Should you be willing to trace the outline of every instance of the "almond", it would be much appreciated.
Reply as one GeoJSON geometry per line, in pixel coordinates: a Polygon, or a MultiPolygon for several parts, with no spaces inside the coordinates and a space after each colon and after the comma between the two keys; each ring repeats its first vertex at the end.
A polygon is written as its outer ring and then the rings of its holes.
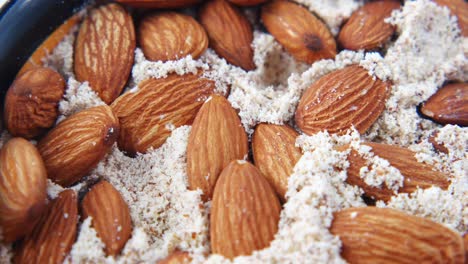
{"type": "Polygon", "coordinates": [[[352,65],[340,70],[334,71],[322,77],[308,88],[302,96],[295,114],[295,120],[298,127],[305,133],[309,135],[325,130],[331,133],[344,133],[353,126],[362,134],[373,124],[385,108],[385,104],[390,92],[389,84],[369,75],[368,71],[356,65],[352,65]]]}
{"type": "Polygon", "coordinates": [[[212,202],[210,222],[211,245],[213,253],[222,255],[231,259],[237,256],[244,255],[250,255],[253,251],[262,249],[269,246],[277,231],[281,207],[278,199],[275,193],[261,173],[254,165],[242,160],[237,160],[231,162],[223,171],[220,176],[215,188],[212,202]]]}
{"type": "Polygon", "coordinates": [[[454,83],[452,84],[448,84],[441,88],[425,102],[424,102],[420,108],[420,113],[438,123],[445,124],[454,124],[464,126],[468,126],[468,83],[454,83]]]}
{"type": "Polygon", "coordinates": [[[130,213],[128,206],[118,191],[108,182],[103,180],[93,186],[89,192],[85,196],[82,202],[82,208],[83,218],[92,217],[92,224],[99,236],[106,246],[105,250],[108,255],[115,256],[120,253],[131,235],[132,227],[130,213]]]}
{"type": "Polygon", "coordinates": [[[77,194],[72,190],[64,190],[49,206],[48,213],[41,219],[39,224],[34,229],[33,233],[22,241],[14,258],[14,263],[19,264],[62,263],[70,251],[72,246],[75,241],[77,233],[78,215],[77,194]]]}
{"type": "Polygon", "coordinates": [[[203,27],[194,19],[190,16],[173,12],[166,12],[164,13],[158,13],[147,16],[143,19],[139,27],[139,32],[138,36],[140,44],[146,57],[151,60],[156,61],[162,61],[175,60],[190,55],[196,60],[208,47],[208,37],[203,27]]]}
{"type": "Polygon", "coordinates": [[[13,138],[4,145],[0,152],[0,226],[2,230],[3,241],[12,242],[31,232],[38,219],[44,211],[47,198],[46,193],[47,184],[46,183],[47,176],[45,166],[39,153],[33,145],[23,138],[13,138]]]}
{"type": "Polygon", "coordinates": [[[343,210],[334,214],[334,219],[330,231],[341,239],[342,245],[341,256],[350,263],[464,263],[464,249],[462,237],[450,229],[427,219],[406,214],[392,209],[371,207],[351,208],[343,210]]]}
{"type": "Polygon", "coordinates": [[[253,30],[246,17],[234,6],[225,0],[211,0],[204,5],[200,12],[200,21],[206,30],[208,34],[210,42],[210,46],[215,50],[217,54],[224,58],[229,63],[242,68],[247,71],[255,69],[255,65],[253,61],[253,50],[251,46],[253,39],[253,30]]]}
{"type": "Polygon", "coordinates": [[[38,142],[38,147],[45,164],[49,178],[55,182],[63,186],[68,186],[78,181],[96,166],[99,161],[106,155],[118,137],[119,131],[119,125],[117,117],[113,114],[111,108],[107,106],[99,106],[84,110],[75,114],[61,122],[42,139],[38,142]]]}
{"type": "Polygon", "coordinates": [[[215,84],[213,81],[190,74],[181,76],[174,74],[162,79],[149,79],[140,83],[137,91],[126,93],[120,97],[113,103],[112,107],[114,111],[119,118],[121,126],[121,131],[119,139],[119,148],[131,154],[135,154],[137,152],[144,153],[150,148],[157,148],[161,146],[171,134],[172,129],[184,125],[190,125],[193,121],[195,116],[205,100],[215,91],[215,84]]]}
{"type": "Polygon", "coordinates": [[[460,26],[462,36],[467,37],[468,37],[468,3],[464,0],[433,0],[439,5],[448,7],[451,13],[457,17],[459,28],[460,26]]]}
{"type": "Polygon", "coordinates": [[[129,6],[144,8],[174,8],[187,7],[201,2],[204,0],[116,0],[116,1],[129,6]]]}
{"type": "Polygon", "coordinates": [[[341,30],[338,37],[338,41],[345,49],[354,50],[374,50],[383,46],[391,37],[395,31],[395,26],[385,22],[385,19],[391,16],[392,11],[400,8],[400,2],[395,0],[383,0],[381,1],[371,2],[367,3],[353,13],[341,30]]]}
{"type": "Polygon", "coordinates": [[[336,45],[335,40],[325,24],[306,9],[298,4],[283,0],[276,0],[262,7],[261,17],[266,28],[275,38],[296,60],[310,64],[321,59],[325,59],[334,58],[336,54],[336,45]]]}
{"type": "Polygon", "coordinates": [[[207,100],[198,113],[193,123],[188,141],[187,154],[187,170],[189,186],[191,190],[201,189],[203,192],[203,197],[205,201],[211,199],[216,182],[220,173],[232,160],[243,159],[248,155],[248,139],[245,131],[236,112],[225,98],[219,95],[214,95],[207,100]]]}
{"type": "Polygon", "coordinates": [[[19,76],[13,83],[8,90],[5,100],[4,113],[4,121],[9,132],[14,136],[20,136],[28,139],[32,139],[45,133],[48,129],[54,125],[58,115],[58,104],[64,94],[65,82],[60,74],[51,69],[39,67],[30,70],[19,76]]]}
{"type": "Polygon", "coordinates": [[[82,82],[88,81],[92,89],[100,96],[102,100],[108,104],[112,103],[119,95],[127,82],[134,60],[134,52],[136,44],[134,27],[132,18],[122,7],[117,4],[108,4],[91,10],[88,16],[81,25],[75,44],[74,61],[74,69],[77,80],[82,82]]]}
{"type": "Polygon", "coordinates": [[[228,0],[232,3],[241,6],[251,6],[256,5],[267,2],[269,0],[228,0]]]}
{"type": "MultiPolygon", "coordinates": [[[[388,161],[390,165],[399,170],[404,177],[403,187],[398,190],[399,193],[411,193],[420,188],[425,189],[436,185],[442,189],[447,189],[449,185],[448,177],[442,173],[435,170],[434,166],[418,162],[415,157],[416,153],[408,149],[393,145],[374,143],[369,142],[364,144],[372,148],[371,152],[375,155],[388,161]]],[[[363,167],[368,167],[366,159],[359,154],[356,150],[351,149],[348,159],[350,165],[347,171],[347,183],[361,187],[364,191],[366,195],[375,199],[386,201],[390,200],[393,195],[395,195],[393,191],[385,186],[380,188],[368,186],[360,176],[360,169],[363,167]]],[[[342,149],[348,148],[344,146],[342,149]]]]}
{"type": "Polygon", "coordinates": [[[285,200],[285,195],[288,188],[288,177],[292,174],[295,165],[302,155],[301,150],[295,146],[296,139],[299,135],[294,129],[286,125],[261,124],[257,126],[253,135],[252,144],[253,155],[255,164],[266,178],[270,184],[283,201],[285,200]]]}
{"type": "Polygon", "coordinates": [[[192,258],[190,256],[187,252],[184,252],[176,250],[175,252],[174,252],[164,259],[158,262],[158,264],[187,264],[191,263],[192,258]]]}

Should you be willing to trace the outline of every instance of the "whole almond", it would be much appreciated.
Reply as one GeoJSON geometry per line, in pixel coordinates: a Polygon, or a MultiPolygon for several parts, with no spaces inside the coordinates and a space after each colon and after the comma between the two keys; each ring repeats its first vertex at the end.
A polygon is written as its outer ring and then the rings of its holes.
{"type": "Polygon", "coordinates": [[[45,167],[41,157],[35,146],[22,138],[13,138],[4,145],[0,152],[0,224],[3,240],[7,242],[12,242],[31,232],[38,219],[43,214],[47,198],[46,191],[47,186],[46,182],[47,176],[45,167]]]}
{"type": "Polygon", "coordinates": [[[211,199],[216,182],[220,173],[232,160],[243,159],[248,155],[248,139],[245,131],[236,112],[225,98],[219,95],[214,95],[207,100],[198,113],[193,123],[188,141],[187,154],[187,170],[189,186],[191,190],[201,189],[203,192],[203,200],[211,199]]]}
{"type": "Polygon", "coordinates": [[[72,246],[75,241],[77,233],[78,213],[77,194],[72,190],[66,190],[61,192],[57,198],[51,202],[46,214],[40,219],[40,223],[35,227],[33,233],[25,238],[20,245],[14,257],[14,263],[21,264],[62,263],[70,251],[72,246]]]}
{"type": "Polygon", "coordinates": [[[334,214],[334,219],[330,230],[334,235],[339,236],[342,243],[341,256],[349,263],[455,263],[460,264],[464,263],[464,250],[462,237],[450,229],[427,219],[406,214],[393,209],[370,207],[352,208],[343,210],[334,214]]]}
{"type": "Polygon", "coordinates": [[[231,162],[222,172],[216,185],[214,192],[211,210],[210,223],[211,245],[213,253],[222,255],[231,259],[237,256],[246,255],[250,255],[253,251],[262,249],[269,246],[277,231],[281,207],[277,196],[272,188],[256,167],[245,161],[237,160],[231,162]]]}
{"type": "Polygon", "coordinates": [[[140,83],[137,91],[126,93],[120,97],[113,103],[112,107],[120,121],[121,127],[121,131],[119,139],[119,148],[131,154],[140,153],[144,153],[150,148],[158,148],[164,143],[171,133],[174,128],[184,125],[190,125],[193,121],[195,116],[205,100],[215,91],[215,84],[213,81],[190,74],[180,76],[174,74],[162,79],[149,79],[140,83]]]}
{"type": "Polygon", "coordinates": [[[454,83],[452,84],[448,84],[441,88],[425,102],[421,105],[420,111],[423,115],[438,123],[445,124],[454,124],[464,126],[468,126],[468,83],[454,83]]]}
{"type": "Polygon", "coordinates": [[[75,44],[74,59],[74,69],[77,80],[82,82],[88,81],[91,87],[101,98],[105,103],[110,104],[119,96],[126,83],[133,65],[134,57],[134,52],[136,44],[134,27],[132,18],[127,11],[117,4],[108,4],[91,10],[88,16],[81,25],[75,44]]]}
{"type": "Polygon", "coordinates": [[[255,69],[255,65],[253,61],[253,50],[251,45],[253,40],[253,30],[246,17],[234,6],[226,0],[210,0],[202,8],[200,12],[200,21],[206,30],[208,34],[210,42],[210,46],[215,50],[217,54],[224,58],[227,62],[240,67],[247,71],[255,69]]]}
{"type": "Polygon", "coordinates": [[[82,208],[83,218],[92,217],[92,224],[99,236],[106,246],[105,250],[108,255],[114,256],[118,255],[128,240],[131,234],[132,226],[129,208],[119,192],[108,182],[103,180],[93,186],[89,192],[85,196],[82,202],[82,208]]]}
{"type": "Polygon", "coordinates": [[[284,0],[276,0],[262,7],[261,16],[263,23],[267,29],[275,38],[296,60],[311,64],[317,60],[324,59],[334,58],[336,54],[336,45],[335,40],[325,24],[303,7],[297,4],[284,0]]]}
{"type": "Polygon", "coordinates": [[[465,37],[468,37],[468,3],[464,0],[433,0],[439,5],[448,7],[451,13],[457,17],[459,27],[460,27],[461,31],[461,35],[465,37]]]}
{"type": "Polygon", "coordinates": [[[58,115],[58,104],[64,94],[65,82],[60,74],[51,69],[39,67],[30,70],[19,76],[13,83],[8,90],[5,100],[4,111],[4,121],[9,132],[14,136],[18,136],[31,139],[41,135],[54,125],[58,115]]]}
{"type": "Polygon", "coordinates": [[[236,5],[243,6],[251,6],[256,5],[267,2],[269,0],[228,0],[232,3],[236,5]]]}
{"type": "Polygon", "coordinates": [[[57,183],[63,186],[68,186],[78,181],[96,166],[99,161],[106,155],[118,137],[119,131],[119,125],[118,120],[109,106],[104,105],[87,109],[73,115],[61,122],[42,139],[38,142],[38,148],[44,161],[47,171],[48,177],[57,183]]]}
{"type": "Polygon", "coordinates": [[[175,60],[190,55],[196,60],[208,47],[208,37],[203,27],[194,19],[190,16],[173,12],[166,12],[164,13],[158,13],[147,16],[143,19],[139,27],[139,35],[138,33],[139,42],[146,57],[151,60],[156,61],[162,61],[175,60]]]}
{"type": "Polygon", "coordinates": [[[373,124],[385,108],[385,104],[390,92],[389,84],[369,75],[368,71],[356,65],[352,65],[340,70],[334,71],[322,77],[310,86],[302,96],[295,114],[296,125],[305,133],[309,135],[325,130],[331,133],[344,133],[353,126],[362,134],[373,124]]]}
{"type": "MultiPolygon", "coordinates": [[[[373,154],[388,161],[390,165],[399,170],[404,177],[403,187],[399,188],[398,193],[411,193],[417,190],[417,188],[425,189],[436,185],[442,189],[447,189],[450,183],[447,175],[435,170],[434,166],[418,162],[415,156],[416,153],[408,149],[393,145],[374,143],[369,142],[364,144],[370,147],[373,154]]],[[[367,167],[366,159],[359,154],[356,150],[351,149],[348,159],[350,165],[347,171],[347,183],[361,187],[367,196],[371,197],[378,200],[388,201],[395,195],[393,191],[386,186],[380,188],[367,185],[360,176],[360,171],[362,167],[367,167]]],[[[346,149],[346,146],[341,149],[346,149]]]]}
{"type": "Polygon", "coordinates": [[[286,125],[261,124],[257,126],[253,135],[252,144],[252,148],[255,164],[266,178],[270,184],[283,201],[285,200],[285,195],[288,188],[288,177],[292,174],[295,165],[302,155],[301,150],[295,146],[296,139],[299,135],[294,129],[286,125]]]}
{"type": "Polygon", "coordinates": [[[156,263],[159,264],[187,264],[191,263],[191,259],[190,255],[186,252],[176,250],[175,252],[174,252],[164,259],[156,263]]]}
{"type": "Polygon", "coordinates": [[[118,2],[127,5],[135,7],[144,8],[175,8],[188,7],[195,4],[202,2],[204,0],[115,0],[118,2]]]}
{"type": "Polygon", "coordinates": [[[343,27],[340,32],[338,38],[339,43],[346,49],[353,50],[373,50],[382,47],[391,37],[395,31],[395,26],[385,22],[385,19],[391,16],[392,11],[400,8],[400,2],[395,0],[381,0],[367,3],[352,14],[350,18],[343,27]]]}

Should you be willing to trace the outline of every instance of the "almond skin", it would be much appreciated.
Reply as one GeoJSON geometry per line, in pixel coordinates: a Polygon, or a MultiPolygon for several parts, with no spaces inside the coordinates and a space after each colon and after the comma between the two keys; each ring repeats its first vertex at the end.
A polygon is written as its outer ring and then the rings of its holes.
{"type": "Polygon", "coordinates": [[[464,254],[463,241],[460,235],[442,225],[426,219],[406,214],[393,209],[370,207],[352,208],[343,210],[334,214],[334,219],[330,231],[341,239],[342,244],[341,255],[348,263],[455,263],[460,264],[464,263],[464,254]]]}
{"type": "Polygon", "coordinates": [[[201,2],[204,0],[116,0],[116,3],[117,2],[134,7],[145,8],[176,8],[187,7],[201,2]]]}
{"type": "Polygon", "coordinates": [[[119,254],[131,235],[132,226],[129,208],[119,192],[108,182],[103,180],[93,186],[89,192],[85,196],[82,203],[82,211],[84,220],[85,219],[92,216],[92,224],[99,236],[106,246],[105,249],[107,255],[115,256],[119,254]]]}
{"type": "Polygon", "coordinates": [[[192,259],[188,253],[176,250],[175,252],[174,252],[164,259],[156,263],[159,264],[188,264],[190,263],[192,259]]]}
{"type": "Polygon", "coordinates": [[[367,70],[356,65],[352,65],[340,70],[337,70],[322,77],[314,83],[307,89],[301,98],[295,114],[295,120],[298,127],[305,133],[309,135],[325,130],[331,133],[344,133],[353,126],[362,134],[374,123],[385,108],[385,103],[389,95],[390,89],[389,84],[369,75],[367,70]]]}
{"type": "Polygon", "coordinates": [[[65,190],[59,194],[57,198],[50,203],[47,214],[41,219],[39,224],[34,229],[33,233],[22,241],[18,249],[14,258],[14,263],[21,264],[62,263],[69,253],[77,235],[78,213],[77,194],[72,190],[65,190]]]}
{"type": "Polygon", "coordinates": [[[138,91],[126,93],[120,97],[113,103],[112,107],[120,121],[121,127],[121,131],[119,139],[119,148],[132,155],[137,152],[144,153],[151,147],[156,149],[162,145],[170,135],[172,131],[170,126],[177,127],[191,124],[203,103],[215,90],[215,84],[213,81],[190,74],[181,76],[174,74],[162,79],[148,79],[139,84],[138,91]]]}
{"type": "Polygon", "coordinates": [[[213,95],[201,108],[194,120],[188,141],[187,154],[187,170],[189,186],[191,190],[201,189],[203,192],[203,200],[211,199],[216,182],[220,173],[232,160],[243,159],[248,155],[248,139],[245,131],[236,112],[225,98],[219,95],[213,95]]]}
{"type": "Polygon", "coordinates": [[[288,186],[288,177],[292,174],[295,165],[302,155],[301,150],[295,146],[296,138],[300,135],[294,129],[286,125],[261,124],[257,126],[253,135],[252,146],[254,160],[256,165],[282,200],[285,201],[285,196],[288,186]]]}
{"type": "Polygon", "coordinates": [[[226,0],[213,0],[206,3],[202,8],[200,12],[200,21],[206,30],[208,34],[210,42],[210,46],[215,50],[217,54],[224,58],[229,63],[242,68],[247,71],[254,70],[256,67],[253,61],[253,50],[251,46],[253,39],[253,30],[246,17],[234,6],[226,0]]]}
{"type": "Polygon", "coordinates": [[[13,138],[4,145],[0,152],[0,226],[2,230],[2,234],[4,242],[12,242],[30,233],[45,209],[47,199],[46,190],[47,186],[46,182],[47,176],[45,167],[41,157],[35,146],[22,138],[13,138]]]}
{"type": "Polygon", "coordinates": [[[400,8],[400,2],[392,0],[382,0],[384,1],[369,2],[354,12],[339,33],[338,40],[341,45],[346,49],[353,50],[373,50],[382,47],[391,37],[395,31],[395,27],[383,20],[391,16],[392,11],[400,8]]]}
{"type": "MultiPolygon", "coordinates": [[[[375,155],[388,161],[390,165],[398,169],[404,177],[403,187],[398,190],[398,193],[411,193],[417,190],[417,188],[425,189],[436,185],[442,189],[447,189],[450,183],[447,176],[440,172],[435,170],[434,166],[418,162],[415,157],[416,153],[408,149],[393,145],[374,143],[369,142],[364,144],[370,147],[375,155]]],[[[367,167],[365,158],[361,156],[358,152],[352,149],[348,157],[350,165],[347,171],[347,183],[361,187],[367,196],[371,197],[378,200],[389,201],[394,194],[392,190],[384,186],[380,188],[368,186],[360,176],[360,168],[367,167]]],[[[346,149],[346,146],[340,149],[346,149]]]]}
{"type": "Polygon", "coordinates": [[[7,129],[12,135],[31,139],[44,134],[48,129],[54,125],[58,115],[58,104],[64,94],[65,82],[60,74],[51,69],[39,67],[30,70],[19,76],[13,83],[8,90],[5,100],[4,113],[4,119],[7,129]]]}
{"type": "Polygon", "coordinates": [[[101,98],[105,103],[110,104],[118,97],[125,85],[129,76],[134,60],[134,52],[136,44],[134,27],[132,17],[119,4],[108,4],[91,10],[88,16],[81,25],[75,44],[74,63],[74,69],[77,80],[81,82],[88,81],[91,87],[101,98]]]}
{"type": "Polygon", "coordinates": [[[231,162],[223,171],[220,176],[215,188],[212,204],[210,222],[210,229],[212,253],[219,254],[231,259],[237,256],[246,255],[250,255],[253,251],[262,249],[269,246],[277,231],[281,207],[278,199],[275,193],[261,173],[256,167],[245,161],[237,160],[231,162]]]}
{"type": "Polygon", "coordinates": [[[468,83],[455,83],[453,84],[448,84],[441,88],[425,102],[421,105],[420,111],[423,115],[438,123],[445,124],[452,124],[464,126],[468,126],[468,83]]]}
{"type": "Polygon", "coordinates": [[[143,19],[139,27],[139,42],[146,57],[151,60],[156,61],[166,61],[180,59],[190,54],[195,60],[208,48],[208,37],[203,27],[194,19],[190,16],[173,12],[167,12],[154,14],[147,16],[143,19]]]}
{"type": "Polygon", "coordinates": [[[439,5],[448,7],[450,11],[453,15],[457,16],[458,22],[459,28],[460,26],[462,36],[467,37],[468,37],[468,3],[464,0],[433,0],[439,5]]]}
{"type": "Polygon", "coordinates": [[[261,15],[263,23],[267,29],[275,38],[296,60],[310,64],[318,60],[323,59],[334,58],[336,54],[336,45],[335,40],[326,25],[306,9],[298,4],[283,0],[275,0],[263,7],[261,15]]]}
{"type": "Polygon", "coordinates": [[[96,166],[101,159],[106,155],[118,137],[119,131],[119,125],[117,117],[114,115],[110,107],[105,105],[87,109],[73,115],[60,123],[43,138],[39,141],[38,146],[39,151],[44,160],[49,178],[58,184],[64,186],[68,186],[78,181],[96,166]]]}
{"type": "Polygon", "coordinates": [[[252,6],[267,2],[269,0],[230,0],[228,1],[236,5],[243,6],[252,6]]]}

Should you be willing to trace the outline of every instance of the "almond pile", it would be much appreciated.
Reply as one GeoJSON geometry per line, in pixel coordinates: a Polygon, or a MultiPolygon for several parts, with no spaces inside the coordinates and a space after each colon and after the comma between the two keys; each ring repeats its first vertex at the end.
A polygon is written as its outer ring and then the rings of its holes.
{"type": "MultiPolygon", "coordinates": [[[[209,239],[211,252],[232,260],[240,256],[248,256],[271,245],[278,232],[283,208],[290,198],[288,182],[304,152],[295,143],[299,136],[312,136],[324,132],[338,136],[346,136],[353,130],[364,136],[382,115],[392,93],[393,81],[376,78],[363,65],[353,64],[323,75],[305,89],[289,124],[258,123],[252,135],[247,134],[238,111],[229,100],[229,93],[219,94],[216,81],[207,77],[203,68],[194,73],[172,73],[162,78],[149,78],[136,84],[137,88],[124,91],[130,82],[136,47],[140,47],[147,60],[166,62],[188,57],[198,59],[209,49],[243,72],[254,72],[257,68],[253,46],[254,26],[244,11],[258,12],[262,28],[296,61],[311,65],[326,59],[334,59],[341,50],[361,50],[382,52],[396,34],[396,28],[384,20],[401,7],[400,1],[380,0],[365,3],[352,14],[336,37],[319,16],[297,2],[282,0],[135,0],[118,0],[89,7],[87,15],[71,17],[39,47],[8,89],[4,104],[4,126],[12,138],[5,143],[0,152],[0,241],[14,244],[14,263],[60,263],[71,260],[69,254],[80,232],[80,223],[89,217],[108,257],[115,258],[121,256],[134,228],[128,201],[108,180],[87,178],[115,147],[132,158],[162,147],[175,128],[191,125],[186,152],[187,189],[200,191],[203,203],[209,207],[209,239]],[[79,82],[86,82],[105,104],[85,109],[60,120],[58,106],[69,88],[60,72],[42,65],[44,55],[52,50],[74,26],[79,27],[73,49],[73,74],[79,82]],[[54,198],[47,196],[47,179],[65,188],[54,198]],[[74,188],[80,184],[88,186],[77,193],[74,188]]],[[[420,162],[415,151],[402,146],[366,141],[360,145],[369,149],[372,156],[384,161],[402,174],[402,183],[395,188],[386,183],[377,187],[367,182],[362,172],[375,170],[377,178],[387,177],[368,156],[352,144],[335,146],[335,150],[345,153],[343,161],[347,163],[345,184],[359,188],[368,203],[368,207],[343,209],[335,212],[329,231],[341,240],[341,258],[351,263],[465,263],[466,238],[439,223],[392,209],[374,207],[376,201],[388,202],[397,195],[435,187],[447,190],[451,184],[450,177],[435,165],[420,162]]],[[[440,124],[468,125],[468,87],[466,83],[446,83],[416,109],[421,118],[440,124]]],[[[466,30],[466,1],[435,1],[446,6],[456,15],[463,34],[466,30]]],[[[158,263],[188,263],[193,260],[191,253],[176,249],[158,263]]],[[[449,149],[437,141],[435,133],[429,140],[439,152],[449,153],[449,149]]]]}

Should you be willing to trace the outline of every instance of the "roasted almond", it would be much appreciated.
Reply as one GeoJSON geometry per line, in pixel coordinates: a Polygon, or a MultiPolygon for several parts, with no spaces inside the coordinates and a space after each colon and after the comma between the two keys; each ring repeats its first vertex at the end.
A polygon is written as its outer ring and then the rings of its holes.
{"type": "MultiPolygon", "coordinates": [[[[418,188],[425,189],[433,186],[437,186],[443,189],[447,189],[450,183],[446,175],[436,170],[433,166],[418,162],[415,156],[416,153],[408,149],[393,145],[374,143],[369,142],[364,145],[371,147],[371,152],[375,155],[388,161],[390,165],[399,170],[404,177],[403,187],[399,188],[398,193],[412,193],[418,188]]],[[[393,191],[386,186],[382,186],[382,188],[368,186],[360,176],[360,172],[361,168],[366,167],[370,170],[366,159],[352,148],[348,158],[350,165],[347,171],[347,183],[361,187],[367,196],[371,197],[378,200],[388,201],[395,195],[393,191]]],[[[346,146],[340,149],[346,149],[346,146]]]]}
{"type": "Polygon", "coordinates": [[[211,210],[210,223],[211,245],[213,253],[222,255],[231,259],[238,256],[245,255],[250,255],[253,251],[262,249],[269,246],[277,231],[281,207],[277,196],[272,188],[256,167],[246,161],[240,160],[234,160],[222,172],[216,185],[214,192],[211,210]]]}
{"type": "Polygon", "coordinates": [[[335,235],[339,237],[342,243],[341,255],[348,263],[454,263],[461,264],[465,262],[463,241],[460,235],[442,225],[426,219],[406,214],[393,209],[369,207],[351,208],[343,210],[334,214],[334,219],[330,231],[335,235]]]}
{"type": "Polygon", "coordinates": [[[201,2],[204,0],[116,0],[116,1],[126,5],[142,8],[174,8],[187,7],[201,2]]]}
{"type": "Polygon", "coordinates": [[[7,242],[12,242],[30,233],[40,217],[44,212],[47,198],[46,191],[47,186],[46,182],[47,176],[45,167],[41,157],[35,146],[22,138],[13,138],[4,145],[0,152],[0,224],[3,240],[7,242]]]}
{"type": "Polygon", "coordinates": [[[114,256],[118,255],[128,240],[131,234],[132,226],[129,208],[119,192],[108,182],[103,180],[93,186],[89,192],[85,196],[82,202],[82,208],[83,218],[92,217],[92,225],[97,230],[98,235],[105,245],[105,250],[108,255],[114,256]]]}
{"type": "Polygon", "coordinates": [[[336,54],[336,45],[335,40],[325,24],[306,9],[298,4],[284,0],[276,0],[263,6],[261,16],[263,23],[267,29],[275,38],[296,60],[311,64],[317,60],[334,58],[336,54]]]}
{"type": "Polygon", "coordinates": [[[188,253],[181,251],[177,250],[164,259],[158,262],[157,264],[188,264],[190,263],[192,259],[188,253]]]}
{"type": "Polygon", "coordinates": [[[325,130],[331,133],[344,133],[353,126],[362,134],[374,123],[385,108],[385,104],[390,92],[389,84],[369,75],[368,71],[361,67],[356,65],[352,65],[342,69],[334,71],[322,77],[310,86],[302,96],[295,114],[295,120],[298,127],[305,133],[309,135],[325,130]]]}
{"type": "Polygon", "coordinates": [[[462,36],[467,37],[468,37],[468,3],[464,0],[433,0],[439,5],[448,7],[451,13],[457,17],[459,28],[460,26],[462,36]]]}
{"type": "Polygon", "coordinates": [[[74,69],[77,80],[82,82],[88,81],[92,89],[100,96],[102,100],[108,104],[112,103],[119,95],[127,82],[134,60],[134,52],[136,44],[134,27],[132,18],[124,8],[117,4],[108,4],[91,10],[88,16],[81,25],[75,44],[74,59],[74,69]]]}
{"type": "Polygon", "coordinates": [[[224,58],[229,63],[242,68],[247,71],[255,69],[256,67],[253,61],[253,50],[251,46],[253,39],[253,30],[246,17],[234,6],[226,0],[210,0],[202,8],[200,12],[200,21],[206,30],[210,41],[210,46],[215,50],[217,54],[224,58]]]}
{"type": "Polygon", "coordinates": [[[248,156],[248,139],[245,131],[236,112],[225,98],[219,95],[214,95],[207,100],[198,113],[193,123],[188,141],[187,154],[187,169],[189,188],[193,190],[200,189],[203,191],[203,196],[204,200],[211,199],[216,182],[220,173],[232,160],[243,159],[248,156]]]}
{"type": "Polygon", "coordinates": [[[445,124],[454,124],[464,126],[468,126],[468,83],[455,83],[449,84],[441,88],[420,106],[420,113],[438,123],[445,124]]]}
{"type": "Polygon", "coordinates": [[[21,264],[62,263],[70,251],[72,246],[75,241],[77,233],[78,213],[77,194],[72,190],[65,190],[54,200],[50,204],[46,214],[40,219],[40,223],[35,227],[33,233],[22,241],[14,257],[14,263],[21,264]]]}
{"type": "Polygon", "coordinates": [[[4,121],[9,132],[14,136],[20,136],[29,139],[31,139],[41,135],[54,125],[58,116],[58,104],[64,94],[65,82],[60,74],[51,69],[39,67],[30,70],[19,76],[13,83],[8,90],[5,100],[4,113],[4,121]]]}
{"type": "Polygon", "coordinates": [[[148,79],[139,84],[137,92],[128,92],[121,96],[113,103],[112,107],[120,121],[121,127],[121,131],[119,139],[119,148],[131,154],[135,154],[137,152],[144,153],[150,148],[157,148],[161,146],[170,135],[173,129],[183,125],[190,125],[193,121],[195,116],[205,100],[215,91],[215,82],[192,74],[187,74],[181,76],[174,74],[162,79],[148,79]]]}
{"type": "Polygon", "coordinates": [[[266,178],[270,184],[283,201],[285,200],[285,196],[288,186],[288,177],[292,174],[295,165],[302,155],[301,150],[295,146],[296,139],[299,135],[294,129],[286,125],[261,124],[257,126],[253,135],[252,144],[253,155],[255,164],[266,178]]]}
{"type": "Polygon", "coordinates": [[[236,5],[243,6],[251,6],[260,4],[269,1],[267,0],[230,0],[228,1],[236,5]]]}
{"type": "Polygon", "coordinates": [[[208,37],[203,27],[194,19],[190,16],[173,12],[166,12],[164,13],[158,13],[147,16],[143,19],[140,25],[138,34],[139,42],[146,57],[151,60],[156,61],[162,61],[175,60],[190,55],[196,60],[208,47],[208,37]]]}
{"type": "Polygon", "coordinates": [[[354,50],[373,50],[382,47],[391,37],[395,31],[395,26],[385,22],[385,19],[391,16],[392,11],[400,8],[400,2],[395,0],[380,0],[382,1],[369,2],[354,12],[341,30],[338,37],[338,41],[345,49],[354,50]]]}
{"type": "Polygon", "coordinates": [[[39,141],[38,146],[39,151],[44,160],[47,171],[48,177],[57,183],[63,186],[68,186],[78,181],[96,166],[99,161],[106,155],[118,137],[119,131],[119,125],[118,120],[109,106],[99,106],[84,110],[73,115],[60,123],[43,138],[39,141]]]}

